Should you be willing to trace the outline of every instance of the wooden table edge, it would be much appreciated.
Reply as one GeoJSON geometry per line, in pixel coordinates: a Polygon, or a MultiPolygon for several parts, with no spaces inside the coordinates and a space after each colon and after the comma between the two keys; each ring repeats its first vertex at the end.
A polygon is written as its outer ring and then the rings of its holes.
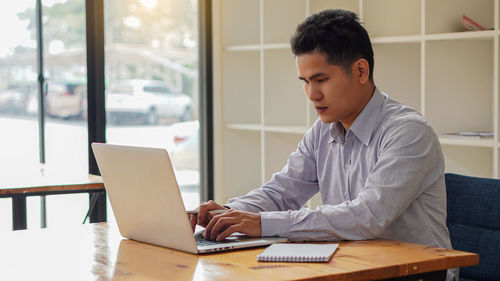
{"type": "Polygon", "coordinates": [[[5,197],[18,194],[29,194],[51,192],[55,192],[62,191],[60,192],[69,191],[86,191],[101,190],[105,189],[104,183],[100,182],[93,183],[88,183],[80,184],[82,183],[72,184],[71,183],[65,184],[63,183],[51,185],[45,185],[25,187],[0,189],[0,196],[5,197]]]}
{"type": "MultiPolygon", "coordinates": [[[[350,280],[356,280],[361,281],[389,279],[427,273],[431,272],[478,265],[480,257],[475,253],[439,248],[441,250],[445,253],[450,253],[454,255],[439,257],[429,260],[413,262],[397,265],[390,265],[374,269],[353,271],[347,274],[353,278],[347,278],[350,280]],[[444,263],[446,264],[445,269],[436,265],[444,263]]],[[[330,275],[325,275],[312,278],[305,278],[293,279],[296,280],[313,280],[317,281],[330,280],[343,280],[342,276],[330,275]]],[[[363,239],[358,241],[341,241],[339,247],[341,247],[343,243],[364,241],[363,239]]],[[[377,240],[383,241],[387,239],[374,239],[377,240]]],[[[331,258],[334,259],[335,255],[331,258]]]]}

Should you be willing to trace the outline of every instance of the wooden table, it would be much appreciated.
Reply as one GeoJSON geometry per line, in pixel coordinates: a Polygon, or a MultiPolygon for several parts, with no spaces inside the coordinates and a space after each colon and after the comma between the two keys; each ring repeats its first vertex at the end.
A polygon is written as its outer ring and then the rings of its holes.
{"type": "Polygon", "coordinates": [[[329,263],[297,263],[257,262],[255,257],[263,251],[263,247],[225,252],[214,254],[196,255],[121,238],[115,223],[99,223],[74,227],[69,229],[43,229],[19,231],[2,234],[3,242],[0,258],[0,275],[2,280],[293,280],[368,280],[389,278],[478,264],[478,255],[469,253],[385,240],[351,241],[341,243],[339,248],[329,263]]]}
{"type": "MultiPolygon", "coordinates": [[[[12,198],[12,206],[13,230],[26,229],[27,225],[26,204],[26,196],[42,196],[43,200],[45,195],[80,193],[86,192],[90,194],[89,209],[96,210],[90,216],[90,222],[98,222],[106,220],[106,204],[104,184],[101,177],[87,174],[57,171],[47,171],[43,169],[35,170],[29,169],[18,175],[13,175],[0,178],[0,197],[8,197],[12,198]]],[[[42,201],[42,228],[45,222],[44,201],[42,201]]]]}

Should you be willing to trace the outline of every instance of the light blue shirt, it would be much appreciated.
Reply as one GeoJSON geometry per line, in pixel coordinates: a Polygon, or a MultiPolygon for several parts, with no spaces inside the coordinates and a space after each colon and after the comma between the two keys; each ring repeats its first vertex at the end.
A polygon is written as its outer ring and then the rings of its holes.
{"type": "Polygon", "coordinates": [[[439,140],[427,120],[413,109],[394,101],[376,87],[373,96],[346,133],[340,123],[327,124],[318,120],[306,133],[295,152],[290,155],[286,166],[261,187],[244,196],[230,199],[227,205],[231,208],[261,213],[262,236],[282,236],[294,241],[315,241],[358,240],[383,238],[451,249],[449,234],[446,224],[446,194],[444,176],[444,162],[439,140]],[[319,190],[324,204],[314,210],[302,207],[319,190]]]}

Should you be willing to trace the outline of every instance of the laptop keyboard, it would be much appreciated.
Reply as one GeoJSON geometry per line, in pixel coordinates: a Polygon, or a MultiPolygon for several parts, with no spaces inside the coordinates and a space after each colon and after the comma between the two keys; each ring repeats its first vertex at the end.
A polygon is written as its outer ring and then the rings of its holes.
{"type": "Polygon", "coordinates": [[[203,232],[201,232],[194,235],[195,239],[196,242],[198,246],[208,246],[213,245],[226,243],[231,242],[236,242],[240,239],[225,239],[221,241],[213,241],[204,239],[203,234],[203,232]]]}
{"type": "Polygon", "coordinates": [[[212,241],[204,239],[202,234],[198,234],[196,235],[195,236],[195,240],[198,246],[207,246],[217,244],[220,242],[212,241]]]}

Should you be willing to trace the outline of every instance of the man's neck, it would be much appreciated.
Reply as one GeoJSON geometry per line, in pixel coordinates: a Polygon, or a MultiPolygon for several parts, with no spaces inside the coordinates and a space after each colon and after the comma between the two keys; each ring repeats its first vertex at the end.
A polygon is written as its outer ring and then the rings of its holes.
{"type": "Polygon", "coordinates": [[[354,116],[354,118],[350,118],[347,120],[340,120],[340,122],[346,133],[359,115],[364,109],[369,102],[373,95],[376,87],[375,87],[374,83],[368,83],[370,84],[366,85],[366,90],[365,88],[361,89],[364,91],[363,97],[364,97],[359,106],[358,109],[353,116],[354,116]]]}

